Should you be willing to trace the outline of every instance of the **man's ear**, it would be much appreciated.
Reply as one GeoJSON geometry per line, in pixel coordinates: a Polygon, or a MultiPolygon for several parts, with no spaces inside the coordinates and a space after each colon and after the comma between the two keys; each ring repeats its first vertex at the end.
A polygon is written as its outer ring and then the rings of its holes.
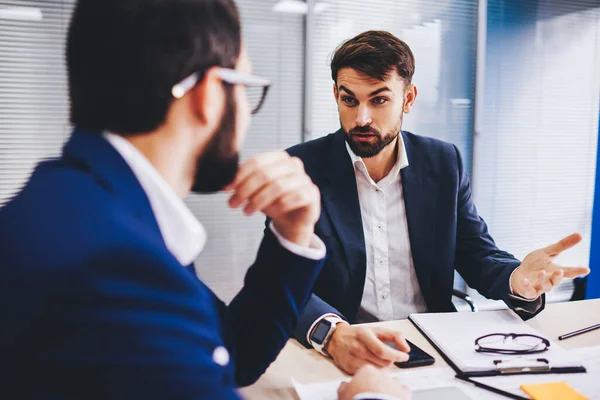
{"type": "Polygon", "coordinates": [[[225,109],[225,93],[222,81],[219,75],[220,67],[212,67],[205,73],[203,78],[190,93],[192,97],[192,105],[193,109],[201,123],[212,129],[216,127],[220,122],[225,109]]]}
{"type": "Polygon", "coordinates": [[[414,84],[410,84],[406,89],[405,91],[404,100],[403,112],[407,114],[409,113],[416,100],[417,95],[418,93],[417,88],[414,84]]]}

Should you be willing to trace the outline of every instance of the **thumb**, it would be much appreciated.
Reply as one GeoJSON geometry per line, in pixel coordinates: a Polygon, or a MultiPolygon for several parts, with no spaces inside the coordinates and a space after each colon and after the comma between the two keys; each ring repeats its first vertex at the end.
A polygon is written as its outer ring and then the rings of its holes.
{"type": "Polygon", "coordinates": [[[344,382],[341,383],[338,389],[338,395],[340,398],[342,397],[344,392],[346,391],[349,384],[347,384],[349,383],[344,381],[344,382]]]}

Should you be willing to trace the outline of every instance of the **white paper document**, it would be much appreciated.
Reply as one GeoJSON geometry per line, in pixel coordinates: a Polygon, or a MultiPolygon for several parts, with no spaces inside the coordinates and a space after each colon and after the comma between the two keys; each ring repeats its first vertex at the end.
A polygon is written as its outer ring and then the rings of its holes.
{"type": "Polygon", "coordinates": [[[490,371],[496,369],[495,360],[501,360],[504,365],[510,364],[517,366],[541,365],[535,359],[540,358],[547,359],[552,367],[580,367],[582,363],[564,349],[553,342],[548,350],[542,353],[527,355],[505,355],[475,352],[475,339],[488,334],[499,333],[531,334],[544,337],[539,332],[525,323],[511,310],[493,311],[470,313],[466,312],[458,313],[412,314],[410,318],[441,350],[462,372],[490,371]]]}
{"type": "MultiPolygon", "coordinates": [[[[438,399],[451,400],[464,400],[471,399],[496,400],[504,398],[489,392],[482,391],[469,384],[464,383],[454,378],[455,374],[450,368],[442,367],[432,367],[414,370],[400,371],[394,373],[394,377],[401,383],[410,388],[412,392],[412,400],[431,399],[432,394],[431,389],[440,389],[447,388],[446,393],[453,393],[453,395],[448,395],[444,394],[438,395],[438,399]]],[[[348,379],[329,382],[309,384],[303,384],[296,381],[292,377],[292,382],[300,400],[338,400],[337,392],[341,382],[350,380],[348,379]]]]}
{"type": "MultiPolygon", "coordinates": [[[[471,378],[487,385],[512,393],[525,398],[530,397],[519,388],[523,384],[558,382],[565,381],[580,393],[592,400],[600,400],[600,346],[569,350],[565,350],[569,357],[578,360],[587,369],[587,373],[565,374],[550,374],[499,376],[482,378],[471,378]]],[[[439,395],[437,400],[461,400],[470,398],[474,400],[496,400],[507,399],[505,397],[456,379],[454,371],[449,367],[430,367],[418,369],[397,371],[393,376],[412,390],[412,400],[429,400],[431,392],[427,391],[432,389],[451,388],[460,389],[461,393],[454,397],[446,395],[439,395]]],[[[341,383],[350,379],[311,384],[303,384],[292,379],[292,382],[300,400],[337,400],[337,391],[341,383]]]]}

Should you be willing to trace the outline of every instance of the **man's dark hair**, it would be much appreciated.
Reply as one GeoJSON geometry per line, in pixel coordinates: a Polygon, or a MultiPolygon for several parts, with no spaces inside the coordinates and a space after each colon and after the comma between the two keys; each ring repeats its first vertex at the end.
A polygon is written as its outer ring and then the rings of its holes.
{"type": "Polygon", "coordinates": [[[351,68],[368,76],[382,81],[388,78],[394,69],[407,84],[411,83],[415,68],[415,60],[412,52],[407,44],[390,33],[385,31],[366,31],[343,43],[337,48],[333,56],[331,64],[332,77],[336,84],[339,70],[346,67],[351,68]]]}
{"type": "Polygon", "coordinates": [[[193,73],[214,66],[229,68],[235,67],[241,48],[241,32],[239,15],[233,0],[79,0],[75,9],[68,33],[67,48],[67,61],[71,110],[71,122],[76,126],[85,130],[106,130],[122,134],[135,134],[154,130],[163,123],[172,100],[171,87],[193,73]]]}

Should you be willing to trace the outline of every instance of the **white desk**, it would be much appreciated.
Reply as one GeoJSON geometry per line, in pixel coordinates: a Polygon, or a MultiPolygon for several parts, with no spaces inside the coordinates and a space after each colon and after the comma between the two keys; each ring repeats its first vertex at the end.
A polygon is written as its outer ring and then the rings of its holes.
{"type": "MultiPolygon", "coordinates": [[[[274,363],[269,368],[266,372],[254,385],[241,389],[240,393],[247,399],[253,400],[274,399],[298,399],[291,383],[290,376],[304,383],[324,382],[341,379],[347,376],[329,359],[322,356],[315,351],[306,349],[295,340],[290,340],[274,363]]],[[[553,304],[547,305],[545,310],[527,323],[538,330],[545,336],[566,348],[574,348],[600,345],[600,329],[562,341],[558,341],[557,337],[562,334],[595,324],[600,323],[600,299],[584,301],[553,304]]],[[[377,323],[376,325],[381,325],[402,331],[407,338],[430,354],[435,357],[436,361],[433,366],[443,366],[450,368],[424,337],[417,330],[410,321],[406,320],[377,323]]]]}

